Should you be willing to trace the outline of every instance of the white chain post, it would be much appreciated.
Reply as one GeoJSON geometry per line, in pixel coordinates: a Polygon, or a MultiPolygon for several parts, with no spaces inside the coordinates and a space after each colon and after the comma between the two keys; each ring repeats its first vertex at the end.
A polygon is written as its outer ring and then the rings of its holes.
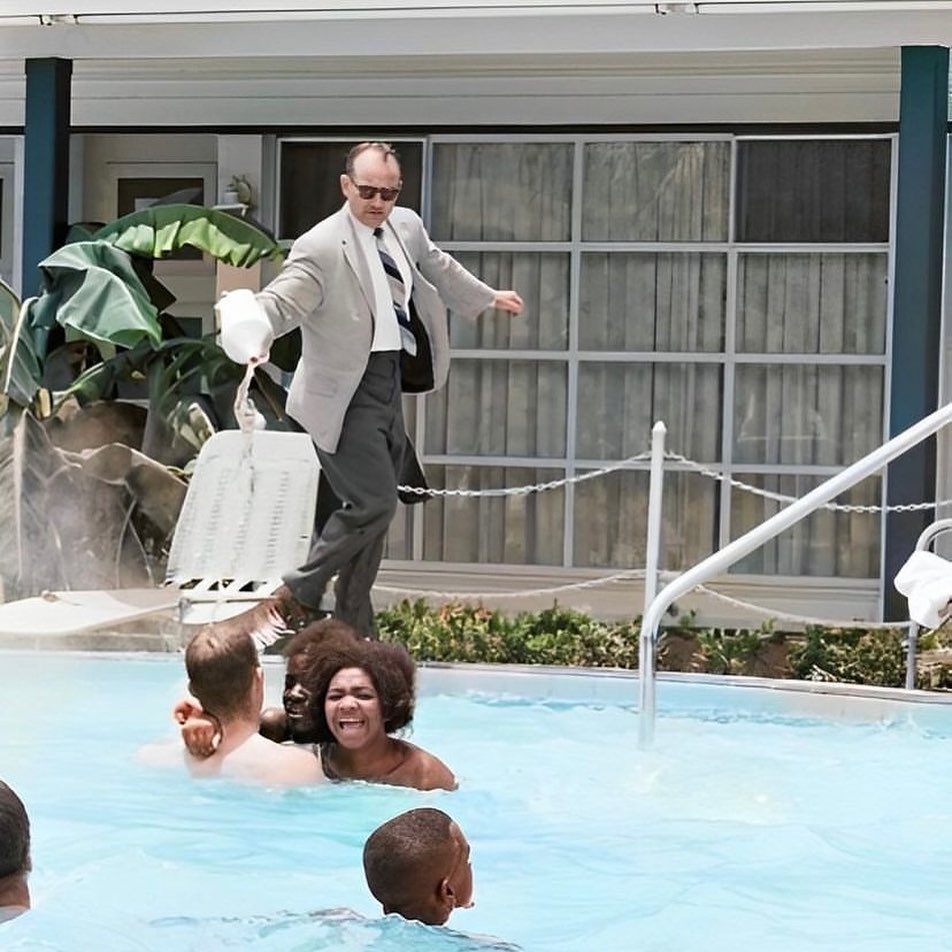
{"type": "MultiPolygon", "coordinates": [[[[644,612],[656,596],[660,560],[666,427],[662,421],[657,421],[652,430],[651,460],[647,520],[646,547],[646,566],[644,600],[644,612]]],[[[650,742],[650,738],[645,738],[641,732],[653,729],[655,714],[655,677],[656,653],[654,640],[639,639],[639,672],[640,692],[639,725],[640,738],[643,745],[650,742]]]]}

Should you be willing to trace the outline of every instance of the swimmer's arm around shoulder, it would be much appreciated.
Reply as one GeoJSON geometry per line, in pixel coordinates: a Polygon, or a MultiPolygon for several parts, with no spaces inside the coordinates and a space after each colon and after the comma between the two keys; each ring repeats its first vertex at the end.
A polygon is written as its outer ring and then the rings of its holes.
{"type": "Polygon", "coordinates": [[[211,756],[219,746],[222,735],[221,726],[216,717],[204,711],[196,699],[189,697],[179,701],[173,708],[173,719],[180,725],[182,740],[189,754],[200,760],[211,756]]]}
{"type": "Polygon", "coordinates": [[[260,719],[259,734],[264,737],[276,743],[282,743],[291,739],[285,711],[279,707],[268,707],[261,712],[260,719]]]}

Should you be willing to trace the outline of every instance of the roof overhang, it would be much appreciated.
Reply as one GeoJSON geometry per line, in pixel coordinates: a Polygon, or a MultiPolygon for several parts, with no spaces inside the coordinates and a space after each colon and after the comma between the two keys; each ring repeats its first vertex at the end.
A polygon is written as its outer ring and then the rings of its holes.
{"type": "Polygon", "coordinates": [[[0,59],[59,56],[73,59],[230,57],[401,56],[488,54],[508,55],[870,48],[910,45],[952,45],[952,0],[696,0],[692,2],[622,2],[618,0],[325,0],[230,0],[217,4],[200,0],[5,0],[0,15],[0,59]]]}

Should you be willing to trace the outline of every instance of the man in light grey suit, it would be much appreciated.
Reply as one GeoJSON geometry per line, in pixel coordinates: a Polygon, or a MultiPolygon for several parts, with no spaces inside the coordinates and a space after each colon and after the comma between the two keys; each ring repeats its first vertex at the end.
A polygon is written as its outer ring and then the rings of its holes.
{"type": "Polygon", "coordinates": [[[491,306],[518,315],[524,304],[515,290],[498,291],[481,282],[431,242],[418,214],[395,204],[402,182],[398,158],[388,143],[364,142],[351,150],[340,183],[346,202],[340,210],[317,224],[295,242],[281,272],[257,297],[274,337],[301,327],[302,354],[289,390],[287,411],[313,438],[324,474],[341,504],[314,535],[306,564],[287,573],[273,597],[221,625],[244,630],[262,641],[299,627],[315,616],[328,581],[337,573],[335,615],[365,634],[375,634],[370,592],[381,560],[385,535],[396,509],[398,483],[407,446],[400,393],[424,393],[444,385],[450,364],[446,308],[470,319],[491,306]]]}

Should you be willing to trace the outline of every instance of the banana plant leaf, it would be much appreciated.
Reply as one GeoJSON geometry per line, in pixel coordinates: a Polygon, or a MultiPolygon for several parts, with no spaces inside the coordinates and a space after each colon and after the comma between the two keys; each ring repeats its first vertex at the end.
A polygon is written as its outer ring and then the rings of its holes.
{"type": "Polygon", "coordinates": [[[189,245],[232,266],[248,267],[265,258],[280,260],[285,254],[284,248],[257,227],[230,214],[205,207],[185,204],[151,206],[120,218],[95,233],[95,238],[109,242],[133,255],[160,258],[189,245]]]}
{"type": "Polygon", "coordinates": [[[44,285],[42,294],[30,303],[27,316],[38,352],[44,352],[46,335],[55,324],[75,329],[84,338],[132,348],[143,339],[158,345],[162,336],[157,312],[135,270],[130,256],[105,240],[69,243],[39,263],[44,285]]]}
{"type": "Polygon", "coordinates": [[[54,390],[51,396],[51,405],[55,411],[70,398],[74,398],[84,406],[99,400],[107,399],[114,393],[118,382],[130,379],[137,373],[141,374],[151,360],[155,358],[157,351],[150,342],[144,341],[139,343],[136,347],[122,351],[83,371],[64,390],[54,390]]]}
{"type": "Polygon", "coordinates": [[[106,226],[104,222],[76,222],[69,225],[64,243],[65,244],[81,241],[87,241],[93,239],[95,232],[106,226]]]}
{"type": "Polygon", "coordinates": [[[0,345],[6,344],[11,336],[21,308],[21,303],[15,291],[8,285],[0,279],[0,345]]]}
{"type": "Polygon", "coordinates": [[[0,351],[0,370],[2,374],[0,381],[0,391],[20,406],[29,406],[40,388],[41,372],[40,362],[33,345],[33,340],[28,329],[28,313],[31,305],[35,302],[36,298],[28,298],[20,308],[16,322],[10,330],[0,351]]]}

